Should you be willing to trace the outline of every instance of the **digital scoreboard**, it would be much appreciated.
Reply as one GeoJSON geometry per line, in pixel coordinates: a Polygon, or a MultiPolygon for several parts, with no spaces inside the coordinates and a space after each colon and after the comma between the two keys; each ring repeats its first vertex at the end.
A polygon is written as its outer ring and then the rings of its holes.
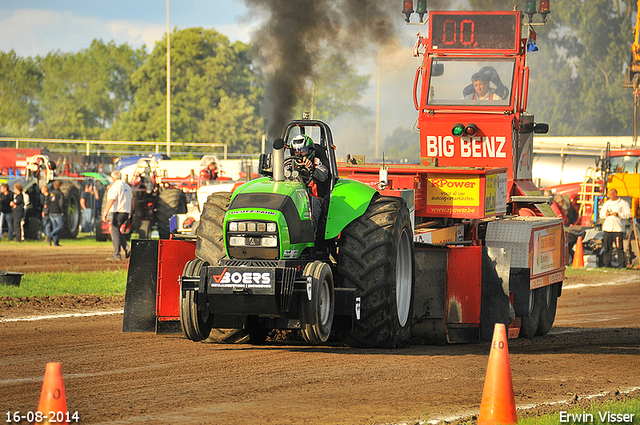
{"type": "Polygon", "coordinates": [[[519,46],[521,29],[521,12],[445,12],[431,12],[430,21],[431,47],[435,50],[459,51],[482,50],[496,50],[517,52],[519,46]]]}

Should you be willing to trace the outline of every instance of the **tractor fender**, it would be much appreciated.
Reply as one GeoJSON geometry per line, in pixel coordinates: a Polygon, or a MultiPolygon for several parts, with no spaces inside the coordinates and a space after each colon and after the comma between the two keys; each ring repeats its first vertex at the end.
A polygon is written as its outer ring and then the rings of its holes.
{"type": "Polygon", "coordinates": [[[344,178],[340,178],[336,183],[332,191],[327,216],[327,222],[325,234],[325,239],[332,239],[338,236],[341,231],[350,223],[365,213],[374,195],[377,191],[370,186],[361,182],[344,178]]]}

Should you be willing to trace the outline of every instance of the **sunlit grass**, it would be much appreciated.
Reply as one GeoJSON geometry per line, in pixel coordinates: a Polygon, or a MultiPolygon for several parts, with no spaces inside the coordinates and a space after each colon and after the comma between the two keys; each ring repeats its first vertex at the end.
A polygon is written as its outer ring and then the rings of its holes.
{"type": "Polygon", "coordinates": [[[625,401],[621,401],[601,403],[594,402],[589,409],[585,409],[579,408],[563,410],[563,415],[559,412],[537,417],[519,419],[518,425],[556,425],[560,423],[575,424],[608,424],[613,423],[636,424],[640,424],[640,397],[625,401]],[[608,413],[616,416],[607,416],[608,413]],[[580,416],[569,416],[571,415],[582,415],[580,416]]]}
{"type": "Polygon", "coordinates": [[[601,267],[595,268],[574,268],[570,266],[565,269],[565,275],[570,277],[573,276],[583,276],[587,275],[592,276],[601,276],[605,277],[607,274],[616,273],[621,273],[636,274],[640,277],[640,270],[636,269],[630,269],[608,268],[601,267]]]}
{"type": "Polygon", "coordinates": [[[126,286],[127,270],[103,270],[101,271],[83,272],[65,271],[38,273],[27,273],[22,276],[20,286],[0,285],[0,296],[17,297],[36,297],[62,295],[95,295],[107,297],[124,295],[126,286]]]}

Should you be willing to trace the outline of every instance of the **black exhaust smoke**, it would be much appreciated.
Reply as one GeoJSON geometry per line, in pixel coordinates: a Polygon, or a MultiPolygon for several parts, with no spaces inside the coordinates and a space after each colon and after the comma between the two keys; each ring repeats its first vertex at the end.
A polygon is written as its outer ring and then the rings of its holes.
{"type": "Polygon", "coordinates": [[[397,0],[368,1],[358,0],[244,0],[250,12],[265,18],[265,23],[252,36],[252,41],[257,49],[260,65],[265,77],[265,88],[262,114],[266,117],[267,137],[272,140],[279,136],[283,126],[292,118],[292,111],[314,73],[316,62],[334,52],[351,53],[365,53],[367,47],[381,45],[393,40],[395,33],[395,25],[404,23],[401,14],[401,3],[397,0]]]}

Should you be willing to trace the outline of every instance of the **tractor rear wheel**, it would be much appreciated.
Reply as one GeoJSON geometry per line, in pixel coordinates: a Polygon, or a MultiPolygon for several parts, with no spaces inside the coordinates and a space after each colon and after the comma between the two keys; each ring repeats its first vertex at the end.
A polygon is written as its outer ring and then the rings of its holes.
{"type": "Polygon", "coordinates": [[[160,239],[170,239],[169,219],[175,214],[183,214],[187,212],[187,204],[186,195],[182,190],[174,188],[169,188],[161,191],[158,196],[156,220],[160,239]]]}
{"type": "MultiPolygon", "coordinates": [[[[201,312],[198,311],[198,292],[193,290],[183,291],[181,287],[180,294],[180,320],[182,331],[185,337],[192,341],[202,341],[209,337],[212,327],[213,317],[207,308],[201,312]]],[[[183,276],[190,277],[199,277],[201,269],[206,266],[206,263],[199,259],[195,259],[187,262],[183,271],[183,276]]]]}
{"type": "Polygon", "coordinates": [[[315,261],[306,265],[303,274],[304,277],[311,277],[311,283],[307,290],[303,295],[301,302],[301,321],[302,335],[305,341],[314,344],[320,344],[326,342],[330,336],[332,327],[335,307],[335,302],[333,278],[330,266],[320,261],[315,261]]]}
{"type": "Polygon", "coordinates": [[[151,237],[151,229],[152,225],[150,220],[142,220],[139,225],[138,229],[137,229],[139,237],[139,239],[150,239],[151,237]]]}
{"type": "Polygon", "coordinates": [[[223,236],[223,228],[224,218],[230,202],[231,192],[214,192],[208,198],[203,207],[199,223],[196,234],[197,238],[195,256],[207,262],[212,265],[217,265],[219,259],[225,256],[225,250],[223,236]]]}
{"type": "Polygon", "coordinates": [[[343,335],[344,342],[353,347],[371,347],[392,348],[400,346],[408,342],[412,316],[414,285],[414,263],[412,229],[408,208],[402,198],[375,195],[366,212],[347,226],[341,233],[338,256],[338,273],[343,286],[356,288],[356,297],[360,298],[360,319],[355,321],[354,330],[343,335]]]}
{"type": "Polygon", "coordinates": [[[79,201],[80,199],[80,193],[78,188],[71,182],[63,182],[60,189],[64,196],[64,226],[60,234],[60,238],[67,239],[76,239],[79,229],[81,210],[79,201]]]}

